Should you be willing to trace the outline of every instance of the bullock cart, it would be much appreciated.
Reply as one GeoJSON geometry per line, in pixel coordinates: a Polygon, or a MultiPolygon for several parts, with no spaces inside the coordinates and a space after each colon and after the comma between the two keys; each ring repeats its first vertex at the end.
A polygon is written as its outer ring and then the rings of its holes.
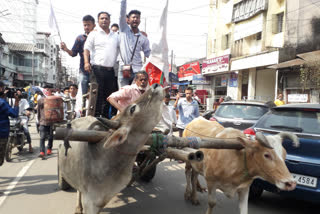
{"type": "MultiPolygon", "coordinates": [[[[164,135],[160,133],[151,133],[149,136],[145,145],[137,155],[136,162],[136,166],[133,170],[133,180],[140,179],[147,182],[151,180],[155,175],[157,164],[167,158],[184,161],[202,161],[204,157],[202,151],[198,150],[200,148],[227,149],[234,149],[239,150],[243,148],[243,146],[237,138],[231,139],[208,138],[190,137],[183,137],[185,138],[164,135]]],[[[107,131],[85,130],[87,131],[58,127],[55,131],[55,139],[60,140],[69,141],[86,142],[90,144],[94,144],[99,142],[104,139],[107,134],[107,131]]],[[[63,190],[66,185],[63,179],[59,179],[59,185],[63,190]]],[[[100,118],[100,120],[106,122],[106,120],[100,118]]]]}

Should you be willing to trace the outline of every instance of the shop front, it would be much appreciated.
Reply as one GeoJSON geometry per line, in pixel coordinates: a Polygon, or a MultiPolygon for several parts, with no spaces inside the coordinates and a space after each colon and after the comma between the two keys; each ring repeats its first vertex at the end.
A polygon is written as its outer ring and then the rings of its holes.
{"type": "Polygon", "coordinates": [[[231,75],[229,71],[229,67],[230,55],[225,55],[221,56],[209,59],[203,61],[202,68],[202,74],[206,77],[211,81],[211,86],[212,96],[210,101],[207,101],[213,103],[214,103],[218,101],[220,97],[224,97],[229,96],[228,91],[229,85],[230,83],[232,88],[233,86],[231,85],[236,84],[237,86],[237,76],[232,75],[234,76],[231,77],[231,75]]]}
{"type": "Polygon", "coordinates": [[[276,89],[277,93],[283,93],[284,99],[287,104],[294,103],[320,103],[320,92],[319,87],[316,82],[308,80],[304,87],[302,83],[301,76],[301,70],[303,67],[320,61],[320,51],[307,52],[306,53],[298,54],[297,58],[274,65],[269,67],[277,70],[277,87],[276,89]]]}
{"type": "Polygon", "coordinates": [[[279,57],[279,51],[273,51],[271,52],[263,53],[245,57],[240,59],[233,59],[231,62],[231,66],[230,71],[234,72],[238,74],[238,84],[237,91],[234,91],[234,95],[236,95],[237,99],[262,100],[260,101],[273,101],[276,96],[276,72],[277,71],[267,66],[273,65],[278,63],[279,57]]]}

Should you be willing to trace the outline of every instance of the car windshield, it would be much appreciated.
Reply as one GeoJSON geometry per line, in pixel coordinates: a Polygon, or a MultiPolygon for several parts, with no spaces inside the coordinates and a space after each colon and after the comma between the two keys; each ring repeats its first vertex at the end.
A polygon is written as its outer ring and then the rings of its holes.
{"type": "Polygon", "coordinates": [[[320,110],[310,110],[306,109],[302,110],[296,109],[279,109],[274,111],[262,119],[257,123],[257,127],[261,128],[274,129],[284,131],[288,131],[304,133],[315,134],[320,134],[320,110]]]}
{"type": "Polygon", "coordinates": [[[257,120],[262,116],[268,111],[268,108],[264,106],[251,105],[235,104],[225,105],[227,104],[223,105],[220,105],[215,114],[216,116],[226,118],[242,118],[248,120],[257,120]]]}

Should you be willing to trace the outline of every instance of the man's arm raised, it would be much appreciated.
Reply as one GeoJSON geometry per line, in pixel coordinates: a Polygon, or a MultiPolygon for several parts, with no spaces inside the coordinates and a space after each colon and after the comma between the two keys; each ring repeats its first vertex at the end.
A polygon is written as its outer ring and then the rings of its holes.
{"type": "Polygon", "coordinates": [[[120,31],[124,31],[127,27],[128,29],[127,20],[127,16],[126,12],[127,6],[127,2],[126,0],[122,0],[121,3],[120,14],[119,23],[120,31]]]}

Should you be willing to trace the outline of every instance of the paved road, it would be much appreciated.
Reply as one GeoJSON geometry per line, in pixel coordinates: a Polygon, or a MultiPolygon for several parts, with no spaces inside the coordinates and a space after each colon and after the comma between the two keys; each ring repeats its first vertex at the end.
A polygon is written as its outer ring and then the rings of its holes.
{"type": "MultiPolygon", "coordinates": [[[[37,158],[38,152],[39,136],[35,131],[34,127],[31,127],[31,131],[35,150],[35,154],[29,154],[25,151],[19,155],[14,155],[14,160],[10,163],[5,163],[0,169],[0,191],[6,193],[0,196],[0,213],[3,214],[69,214],[73,213],[75,206],[76,193],[73,189],[67,192],[59,190],[57,186],[57,157],[56,159],[58,141],[54,143],[53,155],[46,160],[41,160],[37,158]]],[[[149,183],[136,183],[131,187],[125,189],[115,197],[101,213],[106,214],[130,213],[131,214],[151,213],[158,214],[171,214],[182,213],[187,214],[196,213],[205,214],[207,199],[205,194],[200,194],[199,198],[201,203],[199,206],[193,206],[188,202],[184,201],[183,195],[185,186],[184,169],[184,164],[179,164],[174,161],[164,161],[158,166],[156,177],[149,183]]],[[[254,203],[249,202],[249,213],[254,214],[284,214],[288,213],[292,214],[319,213],[320,205],[280,197],[274,194],[264,192],[261,200],[254,203]]],[[[219,192],[218,197],[218,204],[215,209],[215,214],[239,213],[236,199],[229,199],[219,192]]]]}

